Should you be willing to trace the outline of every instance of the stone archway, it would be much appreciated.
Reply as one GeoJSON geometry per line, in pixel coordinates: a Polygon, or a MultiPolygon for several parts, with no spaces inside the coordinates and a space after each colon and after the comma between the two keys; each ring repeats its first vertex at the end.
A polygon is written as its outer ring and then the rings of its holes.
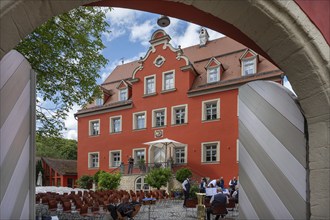
{"type": "Polygon", "coordinates": [[[309,137],[309,154],[308,158],[310,171],[309,177],[310,185],[310,196],[311,218],[326,219],[330,218],[329,205],[329,135],[330,131],[329,106],[329,74],[330,70],[329,61],[329,46],[321,33],[308,17],[299,7],[295,1],[265,1],[261,0],[235,1],[196,1],[192,0],[148,1],[143,0],[137,1],[132,0],[124,1],[120,0],[106,1],[84,0],[66,2],[50,0],[46,1],[1,1],[1,43],[0,47],[1,58],[17,44],[19,40],[31,32],[35,28],[52,16],[62,13],[83,4],[92,3],[107,6],[119,6],[165,14],[195,22],[221,32],[243,43],[263,55],[269,58],[281,68],[287,75],[298,97],[306,118],[309,137]]]}

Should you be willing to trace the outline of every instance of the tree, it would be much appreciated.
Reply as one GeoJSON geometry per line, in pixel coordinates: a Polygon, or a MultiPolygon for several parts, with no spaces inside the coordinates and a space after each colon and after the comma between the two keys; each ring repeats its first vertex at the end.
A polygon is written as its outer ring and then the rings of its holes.
{"type": "Polygon", "coordinates": [[[101,190],[108,190],[117,189],[120,184],[121,179],[121,175],[120,173],[116,173],[100,172],[98,176],[98,188],[101,190]]]}
{"type": "Polygon", "coordinates": [[[88,189],[92,188],[93,178],[93,176],[86,175],[82,175],[77,181],[78,186],[83,189],[88,189]]]}
{"type": "Polygon", "coordinates": [[[166,185],[169,181],[172,175],[171,170],[168,168],[153,168],[145,177],[145,182],[151,186],[156,188],[159,190],[162,186],[166,186],[166,185]]]}
{"type": "Polygon", "coordinates": [[[75,140],[70,140],[62,138],[56,137],[45,137],[40,135],[36,135],[36,156],[43,157],[59,158],[63,159],[67,159],[76,160],[77,158],[77,141],[75,140]]]}
{"type": "Polygon", "coordinates": [[[99,93],[96,80],[100,77],[98,71],[109,62],[104,58],[101,52],[105,47],[101,39],[102,33],[107,32],[108,25],[105,20],[105,14],[109,9],[95,7],[80,7],[68,12],[52,18],[42,25],[20,42],[15,49],[25,56],[37,74],[37,106],[36,110],[37,124],[37,132],[42,135],[47,136],[60,136],[60,131],[65,129],[64,120],[74,104],[82,105],[92,101],[94,95],[99,93]]]}
{"type": "Polygon", "coordinates": [[[178,170],[177,169],[176,175],[176,179],[180,182],[182,183],[185,179],[192,176],[192,173],[190,169],[186,168],[182,168],[178,170]]]}

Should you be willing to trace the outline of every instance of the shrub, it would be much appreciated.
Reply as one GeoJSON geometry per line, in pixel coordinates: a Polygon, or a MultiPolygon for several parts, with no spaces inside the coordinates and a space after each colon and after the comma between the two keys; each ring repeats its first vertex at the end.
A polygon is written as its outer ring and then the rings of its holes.
{"type": "Polygon", "coordinates": [[[171,170],[168,168],[153,168],[145,177],[145,182],[151,186],[156,188],[159,190],[162,186],[166,186],[166,185],[169,181],[172,175],[171,170]]]}
{"type": "Polygon", "coordinates": [[[94,182],[97,183],[99,182],[99,176],[100,174],[106,172],[102,170],[100,170],[96,172],[93,177],[94,182]]]}
{"type": "Polygon", "coordinates": [[[191,186],[189,196],[191,198],[197,198],[196,192],[197,194],[199,192],[199,188],[198,185],[195,184],[191,186]]]}
{"type": "Polygon", "coordinates": [[[86,189],[90,189],[92,186],[93,180],[93,176],[86,175],[82,175],[77,181],[78,186],[81,188],[86,189]]]}
{"type": "Polygon", "coordinates": [[[180,182],[182,183],[185,179],[192,176],[192,173],[190,169],[186,168],[182,168],[178,170],[177,169],[176,175],[176,179],[180,182]]]}
{"type": "Polygon", "coordinates": [[[119,173],[113,173],[115,174],[104,172],[100,172],[99,176],[98,177],[98,186],[100,190],[109,190],[116,189],[119,187],[121,179],[121,174],[119,173]]]}

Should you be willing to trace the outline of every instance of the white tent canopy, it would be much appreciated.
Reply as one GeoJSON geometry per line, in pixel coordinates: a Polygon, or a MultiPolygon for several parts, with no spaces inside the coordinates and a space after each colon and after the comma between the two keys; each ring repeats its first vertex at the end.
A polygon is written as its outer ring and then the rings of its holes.
{"type": "Polygon", "coordinates": [[[146,142],[143,144],[147,145],[156,146],[154,147],[163,148],[164,146],[165,150],[165,160],[169,159],[167,157],[167,147],[170,146],[168,147],[174,146],[172,147],[183,145],[185,145],[177,141],[166,138],[163,139],[156,140],[154,141],[146,142]]]}

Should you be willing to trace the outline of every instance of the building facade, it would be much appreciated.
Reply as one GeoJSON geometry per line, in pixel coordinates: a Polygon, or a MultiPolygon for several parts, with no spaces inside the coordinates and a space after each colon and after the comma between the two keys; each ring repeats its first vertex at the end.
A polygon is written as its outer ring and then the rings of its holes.
{"type": "Polygon", "coordinates": [[[198,176],[204,176],[212,179],[224,176],[226,186],[230,178],[238,175],[239,160],[238,155],[238,87],[246,83],[255,80],[268,80],[282,83],[283,72],[263,57],[243,45],[225,37],[209,41],[207,30],[201,27],[200,36],[200,44],[186,48],[174,48],[170,43],[170,37],[162,30],[158,30],[151,35],[150,48],[146,53],[145,57],[133,62],[117,66],[100,87],[103,94],[102,98],[96,98],[95,102],[80,110],[75,115],[78,120],[78,177],[82,175],[92,175],[99,170],[111,172],[123,163],[127,165],[128,157],[132,156],[136,164],[142,158],[149,164],[160,163],[172,161],[175,167],[188,167],[198,176]],[[143,144],[157,139],[168,138],[177,141],[183,144],[163,148],[143,144]]]}
{"type": "Polygon", "coordinates": [[[42,185],[45,186],[56,186],[69,187],[73,188],[76,184],[77,178],[77,161],[75,160],[71,160],[59,159],[42,157],[41,159],[44,172],[44,176],[43,178],[44,180],[42,185]]]}

